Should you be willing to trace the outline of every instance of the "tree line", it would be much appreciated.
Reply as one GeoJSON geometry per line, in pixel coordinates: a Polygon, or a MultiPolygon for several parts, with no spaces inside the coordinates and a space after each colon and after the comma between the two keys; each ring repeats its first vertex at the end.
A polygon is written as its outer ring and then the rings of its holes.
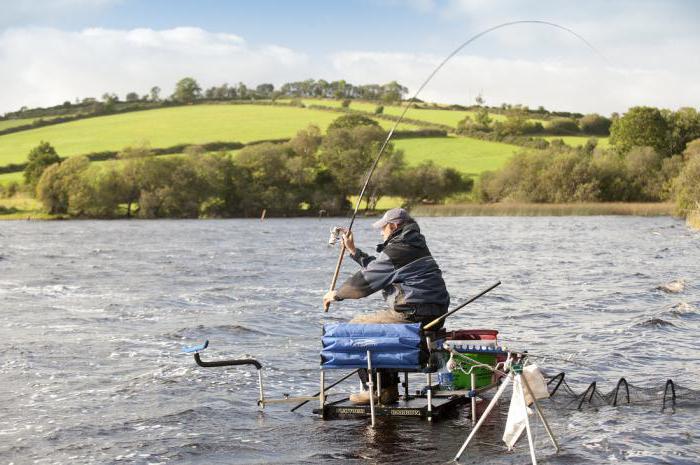
{"type": "Polygon", "coordinates": [[[611,149],[598,149],[596,140],[592,139],[582,147],[572,148],[560,143],[554,143],[544,150],[518,153],[500,170],[482,173],[478,187],[478,197],[485,202],[510,201],[541,202],[622,201],[659,201],[676,200],[679,215],[687,215],[690,211],[700,209],[700,115],[694,108],[682,108],[675,112],[651,107],[632,107],[625,115],[612,117],[610,128],[611,149]]]}
{"type": "MultiPolygon", "coordinates": [[[[72,157],[62,161],[52,146],[45,141],[31,151],[24,174],[26,183],[49,213],[76,217],[107,218],[135,216],[145,218],[249,217],[258,216],[264,208],[269,215],[286,216],[316,215],[322,212],[331,215],[344,214],[351,208],[349,197],[357,193],[365,174],[386,136],[385,131],[373,120],[360,115],[351,114],[339,117],[330,125],[324,137],[318,127],[310,126],[285,143],[263,143],[245,147],[234,155],[224,152],[208,153],[200,146],[189,147],[184,156],[155,156],[148,147],[128,147],[119,154],[119,161],[108,166],[91,162],[85,157],[72,157]]],[[[389,144],[370,185],[364,207],[370,209],[385,195],[404,197],[406,205],[422,202],[440,202],[448,196],[471,190],[473,181],[453,169],[439,167],[430,162],[408,167],[402,153],[389,144]]]]}
{"type": "Polygon", "coordinates": [[[226,101],[235,101],[276,100],[282,98],[315,98],[360,99],[385,103],[399,103],[406,95],[409,89],[395,81],[384,84],[374,84],[358,85],[342,80],[331,81],[310,79],[286,83],[277,88],[271,83],[264,83],[253,86],[249,86],[242,82],[235,84],[224,83],[218,86],[213,86],[205,89],[201,87],[197,80],[191,77],[184,77],[176,82],[173,92],[169,95],[165,95],[160,87],[154,85],[147,93],[141,94],[134,91],[126,93],[123,99],[114,92],[105,92],[100,98],[92,97],[78,99],[74,102],[66,101],[61,105],[45,108],[31,108],[23,107],[18,111],[6,113],[1,119],[56,117],[81,112],[91,114],[106,114],[127,109],[135,110],[177,104],[185,104],[203,100],[226,101]]]}

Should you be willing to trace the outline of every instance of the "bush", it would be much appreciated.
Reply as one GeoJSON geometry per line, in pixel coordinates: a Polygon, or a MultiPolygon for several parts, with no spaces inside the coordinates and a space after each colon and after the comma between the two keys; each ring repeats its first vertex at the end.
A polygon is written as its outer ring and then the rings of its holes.
{"type": "Polygon", "coordinates": [[[35,187],[45,169],[50,166],[61,161],[59,156],[53,146],[47,142],[41,141],[39,145],[35,147],[29,152],[28,161],[24,170],[24,175],[25,183],[33,188],[35,187]]]}
{"type": "Polygon", "coordinates": [[[341,107],[345,109],[347,109],[350,107],[351,101],[350,99],[344,99],[341,103],[341,107]]]}
{"type": "Polygon", "coordinates": [[[612,123],[610,119],[597,114],[588,114],[580,119],[579,123],[580,131],[587,135],[608,136],[610,133],[610,127],[612,123]]]}
{"type": "Polygon", "coordinates": [[[577,123],[574,119],[570,118],[557,117],[552,119],[547,126],[547,131],[552,134],[561,135],[573,135],[579,133],[579,127],[577,123]]]}
{"type": "Polygon", "coordinates": [[[447,197],[458,193],[469,192],[473,186],[473,179],[464,176],[453,168],[443,168],[436,165],[431,161],[426,161],[417,166],[407,169],[401,177],[399,189],[396,193],[404,197],[409,206],[419,203],[440,203],[447,197]]]}
{"type": "Polygon", "coordinates": [[[384,106],[382,105],[377,105],[374,110],[374,114],[378,115],[383,114],[384,110],[384,106]]]}
{"type": "Polygon", "coordinates": [[[336,129],[351,129],[360,126],[367,126],[380,127],[378,122],[370,118],[360,114],[354,113],[344,115],[337,118],[328,126],[328,131],[336,129]]]}
{"type": "Polygon", "coordinates": [[[548,150],[532,153],[522,152],[511,158],[501,170],[482,174],[479,186],[479,196],[482,201],[489,202],[502,201],[547,202],[552,203],[594,201],[659,201],[668,197],[671,181],[678,172],[680,157],[665,159],[651,148],[633,149],[626,158],[612,151],[595,150],[591,147],[572,148],[553,142],[548,150]]]}
{"type": "Polygon", "coordinates": [[[692,211],[700,211],[700,139],[697,139],[690,143],[683,154],[686,160],[682,170],[673,183],[673,187],[676,200],[676,208],[679,214],[686,217],[692,211]]]}

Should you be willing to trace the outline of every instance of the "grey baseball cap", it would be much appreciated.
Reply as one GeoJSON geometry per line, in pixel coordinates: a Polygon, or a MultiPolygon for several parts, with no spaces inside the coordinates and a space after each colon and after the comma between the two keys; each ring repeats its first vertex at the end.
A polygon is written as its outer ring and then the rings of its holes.
{"type": "Polygon", "coordinates": [[[386,225],[390,223],[398,223],[410,220],[412,219],[406,210],[402,208],[394,208],[385,212],[385,213],[381,219],[372,224],[372,227],[377,229],[382,228],[386,225]]]}

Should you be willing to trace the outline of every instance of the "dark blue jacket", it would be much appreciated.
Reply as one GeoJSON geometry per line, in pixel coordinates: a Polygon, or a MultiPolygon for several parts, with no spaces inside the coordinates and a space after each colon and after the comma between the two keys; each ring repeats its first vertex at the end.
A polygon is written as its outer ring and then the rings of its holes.
{"type": "Polygon", "coordinates": [[[421,234],[418,224],[411,222],[396,230],[384,243],[377,246],[378,257],[370,256],[358,249],[351,257],[363,268],[338,288],[337,299],[358,299],[382,290],[384,298],[392,309],[420,316],[439,316],[447,311],[450,299],[441,271],[426,245],[425,237],[421,234]]]}

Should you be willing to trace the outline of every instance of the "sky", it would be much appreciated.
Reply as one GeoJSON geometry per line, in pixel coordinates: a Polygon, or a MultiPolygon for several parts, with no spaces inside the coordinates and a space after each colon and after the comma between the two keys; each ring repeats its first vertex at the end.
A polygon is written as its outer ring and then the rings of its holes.
{"type": "Polygon", "coordinates": [[[155,85],[169,95],[178,79],[191,75],[204,87],[242,82],[250,87],[265,82],[276,84],[305,79],[346,80],[355,84],[381,83],[397,80],[413,93],[447,55],[473,35],[505,22],[533,20],[552,22],[575,33],[544,24],[518,24],[499,29],[478,38],[449,61],[418,96],[422,100],[470,105],[479,94],[488,105],[519,104],[556,110],[607,114],[625,111],[636,104],[667,108],[700,107],[700,1],[634,1],[400,0],[289,1],[253,0],[0,0],[0,114],[24,107],[47,106],[113,92],[123,97],[129,91],[145,94],[155,85]]]}

